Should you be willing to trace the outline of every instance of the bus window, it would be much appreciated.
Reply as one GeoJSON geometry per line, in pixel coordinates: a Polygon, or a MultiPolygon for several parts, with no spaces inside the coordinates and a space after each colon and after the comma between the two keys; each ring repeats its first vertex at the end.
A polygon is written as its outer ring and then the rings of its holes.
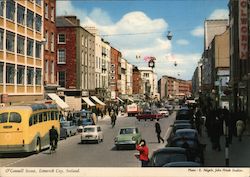
{"type": "Polygon", "coordinates": [[[6,123],[8,119],[8,113],[4,113],[0,114],[0,123],[6,123]]]}
{"type": "Polygon", "coordinates": [[[38,120],[38,118],[39,114],[35,114],[37,115],[33,115],[33,124],[37,124],[38,120]]]}
{"type": "Polygon", "coordinates": [[[32,115],[29,119],[29,126],[32,126],[33,125],[34,115],[32,115]]]}
{"type": "Polygon", "coordinates": [[[51,120],[51,116],[52,112],[48,112],[48,120],[51,120]]]}
{"type": "Polygon", "coordinates": [[[59,118],[59,114],[56,110],[55,115],[56,115],[55,118],[57,121],[59,118]]]}
{"type": "Polygon", "coordinates": [[[43,115],[43,120],[46,121],[47,121],[48,117],[47,116],[47,112],[44,112],[43,115]]]}
{"type": "Polygon", "coordinates": [[[10,115],[9,122],[20,123],[21,121],[21,115],[20,114],[15,112],[11,112],[10,115]]]}
{"type": "Polygon", "coordinates": [[[55,118],[55,112],[53,110],[51,113],[51,120],[54,120],[55,118]]]}
{"type": "Polygon", "coordinates": [[[42,122],[43,121],[42,114],[43,113],[39,113],[38,116],[39,122],[42,122]]]}

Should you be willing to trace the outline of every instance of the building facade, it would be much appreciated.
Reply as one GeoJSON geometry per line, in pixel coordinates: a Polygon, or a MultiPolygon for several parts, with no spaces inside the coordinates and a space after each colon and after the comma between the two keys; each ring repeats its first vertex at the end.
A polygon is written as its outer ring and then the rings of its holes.
{"type": "Polygon", "coordinates": [[[143,94],[143,84],[140,72],[137,66],[133,66],[133,77],[132,75],[133,79],[133,93],[134,95],[139,94],[143,94]]]}
{"type": "Polygon", "coordinates": [[[1,1],[0,6],[0,84],[1,102],[8,104],[15,102],[34,101],[43,99],[44,94],[42,73],[44,72],[43,66],[44,66],[43,58],[44,58],[42,41],[44,37],[43,35],[44,3],[42,0],[30,1],[19,1],[9,0],[7,1],[1,1]]]}
{"type": "Polygon", "coordinates": [[[44,87],[45,95],[48,93],[52,93],[50,92],[56,93],[57,87],[57,70],[56,65],[57,67],[56,59],[57,55],[56,42],[57,38],[56,29],[56,22],[55,24],[56,16],[56,0],[44,0],[44,16],[43,20],[44,24],[44,38],[45,42],[44,47],[44,71],[43,75],[44,83],[44,87]]]}

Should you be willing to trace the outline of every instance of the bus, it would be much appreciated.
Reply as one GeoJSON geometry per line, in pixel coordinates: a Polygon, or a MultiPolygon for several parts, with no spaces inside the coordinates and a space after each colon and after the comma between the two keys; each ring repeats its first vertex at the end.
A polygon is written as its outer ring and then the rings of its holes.
{"type": "Polygon", "coordinates": [[[53,124],[59,135],[60,131],[59,112],[58,108],[56,104],[32,104],[28,105],[7,106],[0,108],[0,154],[15,153],[30,152],[34,152],[39,153],[43,149],[48,148],[50,145],[49,134],[49,130],[53,127],[53,124]]]}

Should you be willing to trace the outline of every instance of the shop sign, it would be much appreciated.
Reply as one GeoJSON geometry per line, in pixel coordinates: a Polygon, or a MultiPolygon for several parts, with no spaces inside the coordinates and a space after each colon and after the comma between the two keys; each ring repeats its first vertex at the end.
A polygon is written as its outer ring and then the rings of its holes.
{"type": "Polygon", "coordinates": [[[239,56],[240,60],[246,60],[248,57],[248,4],[247,0],[239,0],[239,56]]]}

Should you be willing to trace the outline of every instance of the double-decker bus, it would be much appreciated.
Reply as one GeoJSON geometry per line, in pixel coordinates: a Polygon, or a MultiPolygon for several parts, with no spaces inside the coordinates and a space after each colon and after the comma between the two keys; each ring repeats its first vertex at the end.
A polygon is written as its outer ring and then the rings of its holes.
{"type": "Polygon", "coordinates": [[[49,138],[49,131],[52,127],[54,125],[59,135],[60,131],[59,114],[58,108],[56,104],[32,104],[28,105],[7,106],[0,108],[0,153],[11,153],[30,152],[34,152],[39,153],[43,149],[49,147],[50,143],[49,138]]]}

